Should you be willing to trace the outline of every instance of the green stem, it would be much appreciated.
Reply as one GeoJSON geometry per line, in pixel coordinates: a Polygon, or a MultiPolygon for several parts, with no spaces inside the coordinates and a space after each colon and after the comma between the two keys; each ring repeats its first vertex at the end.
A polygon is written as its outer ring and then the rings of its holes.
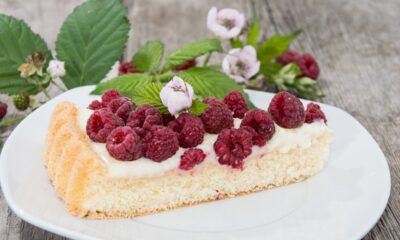
{"type": "Polygon", "coordinates": [[[207,66],[208,63],[210,59],[212,52],[209,52],[206,56],[206,57],[203,63],[203,67],[207,66]]]}
{"type": "Polygon", "coordinates": [[[168,72],[160,75],[159,74],[159,78],[160,82],[167,82],[171,80],[171,78],[175,75],[169,72],[168,72]]]}
{"type": "Polygon", "coordinates": [[[67,90],[65,89],[58,84],[57,85],[56,81],[52,80],[51,81],[56,87],[58,89],[62,92],[65,92],[67,90]]]}
{"type": "Polygon", "coordinates": [[[40,85],[41,90],[44,94],[48,100],[51,100],[51,98],[48,92],[45,88],[42,88],[44,87],[40,85]]]}
{"type": "Polygon", "coordinates": [[[0,127],[4,127],[13,125],[18,123],[23,120],[26,116],[22,115],[24,116],[18,116],[14,118],[10,118],[2,121],[0,121],[0,127]]]}

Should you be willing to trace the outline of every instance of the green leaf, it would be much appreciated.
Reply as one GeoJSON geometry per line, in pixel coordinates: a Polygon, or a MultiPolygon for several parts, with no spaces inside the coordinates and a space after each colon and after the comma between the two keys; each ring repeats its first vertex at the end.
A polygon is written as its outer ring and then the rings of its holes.
{"type": "Polygon", "coordinates": [[[162,59],[164,48],[164,46],[162,42],[158,41],[149,41],[134,55],[132,59],[132,63],[134,64],[135,68],[144,72],[150,72],[156,70],[156,69],[160,64],[162,59]]]}
{"type": "Polygon", "coordinates": [[[160,98],[160,92],[163,86],[162,84],[158,83],[150,83],[140,87],[131,90],[128,95],[133,101],[136,105],[148,104],[153,106],[160,110],[161,114],[166,114],[168,113],[168,109],[164,106],[160,98]]]}
{"type": "Polygon", "coordinates": [[[283,54],[289,47],[291,43],[301,32],[302,31],[296,31],[288,35],[275,35],[268,39],[263,42],[262,45],[258,48],[257,53],[258,58],[261,62],[262,63],[267,63],[271,62],[271,60],[283,54]]]}
{"type": "Polygon", "coordinates": [[[253,47],[257,47],[258,41],[259,40],[260,28],[259,21],[256,19],[254,19],[250,27],[249,31],[247,35],[247,44],[253,46],[253,47]]]}
{"type": "Polygon", "coordinates": [[[115,62],[119,59],[123,52],[128,36],[130,25],[126,16],[127,12],[127,8],[123,6],[119,0],[89,0],[74,9],[63,24],[57,38],[56,44],[57,56],[58,59],[65,62],[66,74],[62,80],[69,89],[80,86],[99,83],[105,76],[115,62]]]}
{"type": "Polygon", "coordinates": [[[153,81],[154,77],[151,76],[147,74],[134,73],[136,74],[125,74],[108,81],[101,83],[97,85],[95,90],[91,92],[91,94],[100,95],[106,90],[109,89],[116,89],[122,93],[123,95],[127,95],[128,94],[134,89],[139,88],[153,81]]]}
{"type": "Polygon", "coordinates": [[[285,65],[278,73],[272,76],[273,79],[275,83],[280,84],[294,84],[295,79],[301,74],[301,72],[298,66],[294,63],[290,63],[290,64],[285,65]]]}
{"type": "Polygon", "coordinates": [[[216,98],[223,99],[226,94],[233,90],[239,90],[244,96],[250,108],[254,108],[254,106],[249,99],[248,94],[244,92],[243,87],[237,84],[230,78],[225,74],[219,71],[212,68],[206,67],[196,67],[192,68],[179,72],[177,75],[187,82],[192,85],[194,90],[195,94],[204,98],[208,96],[215,96],[216,98]]]}
{"type": "Polygon", "coordinates": [[[199,99],[195,99],[192,104],[191,108],[187,110],[189,111],[188,112],[198,116],[200,115],[207,109],[208,105],[204,103],[202,103],[199,99]]]}
{"type": "Polygon", "coordinates": [[[238,38],[234,38],[230,40],[231,46],[233,48],[243,48],[244,45],[242,41],[241,42],[238,38]]]}
{"type": "Polygon", "coordinates": [[[277,63],[269,62],[271,63],[261,63],[260,68],[260,73],[267,77],[272,77],[274,75],[278,74],[278,73],[282,68],[283,66],[281,64],[277,63]]]}
{"type": "Polygon", "coordinates": [[[223,51],[220,40],[216,38],[211,38],[209,39],[204,39],[193,42],[186,45],[176,50],[167,56],[165,65],[163,69],[163,72],[175,67],[195,58],[210,52],[216,51],[221,52],[223,51]]]}
{"type": "Polygon", "coordinates": [[[29,83],[24,79],[20,77],[20,72],[17,70],[20,65],[26,62],[29,54],[36,51],[44,52],[47,56],[47,62],[52,58],[51,54],[45,42],[38,34],[34,33],[26,23],[13,17],[2,14],[0,14],[0,93],[10,94],[11,95],[26,92],[34,94],[40,91],[38,87],[29,83]]]}

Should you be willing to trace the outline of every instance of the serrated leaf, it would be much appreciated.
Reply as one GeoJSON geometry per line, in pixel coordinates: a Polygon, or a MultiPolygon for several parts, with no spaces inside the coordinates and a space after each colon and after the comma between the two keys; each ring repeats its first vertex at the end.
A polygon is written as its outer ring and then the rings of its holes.
{"type": "Polygon", "coordinates": [[[109,89],[116,89],[122,93],[123,95],[127,95],[128,94],[134,89],[139,88],[152,82],[154,78],[154,77],[151,76],[146,74],[141,74],[135,73],[137,74],[128,74],[122,75],[106,82],[98,84],[95,90],[91,92],[91,94],[100,95],[106,90],[109,89]]]}
{"type": "Polygon", "coordinates": [[[168,109],[164,106],[160,98],[160,92],[163,86],[162,84],[158,83],[150,83],[140,87],[131,90],[128,95],[133,101],[136,105],[149,104],[159,109],[162,114],[166,114],[168,113],[168,109]]]}
{"type": "Polygon", "coordinates": [[[177,75],[187,82],[192,85],[194,90],[195,94],[204,98],[208,96],[215,96],[216,98],[223,99],[226,94],[233,90],[239,90],[244,96],[250,108],[254,108],[254,106],[250,100],[247,93],[244,92],[243,87],[234,82],[234,81],[225,74],[219,71],[212,68],[206,67],[194,67],[196,68],[191,68],[185,71],[179,72],[177,75]]]}
{"type": "Polygon", "coordinates": [[[65,62],[66,74],[62,79],[65,84],[69,89],[80,86],[99,83],[105,76],[115,62],[119,59],[123,52],[128,36],[130,25],[126,16],[127,12],[127,8],[121,4],[120,0],[89,0],[75,8],[67,18],[61,28],[56,41],[57,58],[65,62]]]}
{"type": "Polygon", "coordinates": [[[223,51],[220,40],[216,38],[211,38],[209,39],[204,39],[193,42],[186,45],[176,50],[167,56],[165,65],[162,71],[166,71],[172,68],[182,64],[188,61],[196,58],[207,53],[215,51],[219,52],[223,51]]]}
{"type": "Polygon", "coordinates": [[[160,64],[162,59],[164,48],[164,46],[162,42],[158,41],[149,41],[133,56],[132,61],[134,64],[135,68],[144,72],[150,72],[155,70],[160,64]]]}
{"type": "Polygon", "coordinates": [[[271,60],[283,54],[289,48],[291,43],[301,32],[302,31],[296,31],[288,35],[275,35],[268,39],[264,41],[258,49],[257,52],[257,56],[261,63],[267,63],[271,62],[271,60]]]}
{"type": "Polygon", "coordinates": [[[250,27],[249,31],[247,35],[247,45],[250,45],[254,47],[257,47],[258,42],[259,38],[260,31],[260,27],[258,19],[254,19],[250,27]]]}
{"type": "Polygon", "coordinates": [[[231,46],[233,48],[243,48],[244,45],[242,41],[241,42],[238,38],[234,38],[230,40],[231,46]]]}
{"type": "Polygon", "coordinates": [[[24,79],[20,77],[20,72],[17,70],[20,65],[26,62],[29,54],[36,51],[44,52],[47,57],[47,62],[52,58],[51,54],[45,42],[38,34],[34,33],[26,23],[13,17],[2,14],[0,14],[0,93],[11,94],[9,95],[26,92],[34,94],[40,91],[37,86],[29,83],[24,79]]]}
{"type": "Polygon", "coordinates": [[[191,108],[188,109],[188,112],[195,115],[199,116],[200,115],[207,109],[208,105],[202,102],[198,99],[195,99],[192,104],[191,108]]]}

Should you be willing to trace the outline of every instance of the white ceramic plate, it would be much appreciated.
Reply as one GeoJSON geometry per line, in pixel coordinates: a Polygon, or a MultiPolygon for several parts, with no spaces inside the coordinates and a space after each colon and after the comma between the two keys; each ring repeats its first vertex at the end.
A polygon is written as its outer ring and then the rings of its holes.
{"type": "MultiPolygon", "coordinates": [[[[327,116],[329,126],[335,131],[329,159],[321,173],[304,182],[280,188],[226,200],[202,204],[138,218],[117,220],[89,220],[73,217],[65,211],[61,200],[57,198],[47,177],[43,162],[43,151],[49,116],[56,104],[63,100],[69,100],[85,108],[94,97],[88,94],[94,88],[90,86],[73,89],[58,96],[41,107],[27,117],[12,133],[5,144],[0,160],[0,174],[1,186],[8,204],[18,216],[34,225],[55,233],[76,239],[137,239],[150,240],[173,239],[331,239],[358,239],[364,236],[374,225],[380,217],[387,203],[390,192],[390,175],[385,157],[377,144],[367,131],[352,116],[337,108],[321,104],[327,116]]],[[[258,107],[265,109],[273,95],[261,92],[249,91],[252,100],[258,107]]]]}

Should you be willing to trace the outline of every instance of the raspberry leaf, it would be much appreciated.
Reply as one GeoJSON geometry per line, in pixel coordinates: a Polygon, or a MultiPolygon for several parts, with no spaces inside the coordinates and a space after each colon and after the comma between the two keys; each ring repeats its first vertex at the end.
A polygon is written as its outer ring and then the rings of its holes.
{"type": "Polygon", "coordinates": [[[165,65],[163,68],[163,72],[180,65],[188,61],[196,58],[207,53],[214,52],[214,51],[221,52],[223,51],[220,40],[216,38],[211,38],[209,39],[204,39],[193,42],[186,45],[176,50],[167,56],[165,65]]]}
{"type": "Polygon", "coordinates": [[[195,99],[192,104],[191,108],[188,109],[188,112],[195,115],[199,116],[200,115],[207,109],[208,105],[204,103],[202,103],[199,99],[195,99]]]}
{"type": "Polygon", "coordinates": [[[90,93],[96,95],[101,95],[105,90],[110,89],[115,89],[122,93],[123,95],[127,95],[128,94],[134,89],[140,88],[143,86],[148,84],[152,82],[154,77],[147,74],[142,74],[136,73],[138,74],[125,74],[108,81],[101,83],[97,85],[95,90],[90,93]]]}
{"type": "Polygon", "coordinates": [[[132,62],[136,69],[137,69],[144,72],[151,72],[157,69],[161,62],[163,54],[164,48],[164,44],[159,41],[149,41],[133,56],[132,61],[132,62]]]}
{"type": "Polygon", "coordinates": [[[147,104],[151,105],[156,108],[159,109],[162,114],[169,114],[168,110],[163,104],[160,98],[160,92],[163,87],[163,85],[159,83],[150,83],[143,86],[133,89],[129,92],[128,97],[130,97],[136,105],[140,105],[147,104]]]}
{"type": "Polygon", "coordinates": [[[283,54],[289,47],[292,41],[297,38],[297,37],[301,32],[300,30],[292,33],[288,35],[275,35],[268,39],[264,41],[261,45],[257,50],[257,56],[261,63],[267,63],[271,62],[271,60],[283,54]]]}
{"type": "Polygon", "coordinates": [[[214,96],[222,100],[226,94],[233,90],[239,90],[245,97],[246,101],[250,108],[254,108],[253,104],[250,100],[248,94],[244,92],[243,87],[237,84],[229,77],[225,74],[219,71],[212,68],[206,67],[194,67],[196,68],[191,68],[185,71],[179,72],[177,75],[187,82],[193,86],[195,94],[204,98],[208,96],[214,96]]]}
{"type": "Polygon", "coordinates": [[[254,19],[250,27],[249,31],[247,35],[247,44],[253,46],[253,47],[257,47],[258,42],[259,38],[260,31],[260,27],[258,19],[254,19]]]}
{"type": "Polygon", "coordinates": [[[119,0],[112,0],[108,1],[102,0],[89,0],[77,7],[76,7],[63,24],[57,38],[56,44],[57,56],[58,59],[65,62],[66,74],[62,79],[68,89],[80,86],[100,83],[113,64],[119,59],[123,52],[128,36],[130,25],[127,16],[127,8],[123,6],[119,0]]]}
{"type": "Polygon", "coordinates": [[[33,94],[37,93],[41,90],[35,85],[30,83],[25,79],[20,77],[20,72],[17,70],[20,65],[27,62],[28,55],[36,51],[45,52],[47,59],[45,66],[47,66],[48,61],[52,59],[51,53],[42,37],[32,31],[30,27],[23,21],[0,13],[0,67],[0,93],[11,94],[9,95],[27,92],[33,94]]]}

